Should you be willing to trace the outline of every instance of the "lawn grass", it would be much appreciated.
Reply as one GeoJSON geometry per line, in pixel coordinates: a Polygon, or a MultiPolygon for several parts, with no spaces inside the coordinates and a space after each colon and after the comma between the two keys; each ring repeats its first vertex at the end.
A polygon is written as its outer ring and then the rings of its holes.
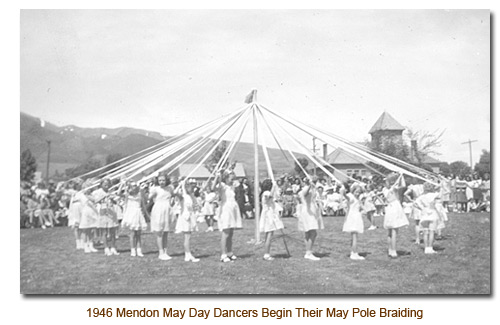
{"type": "MultiPolygon", "coordinates": [[[[315,247],[316,255],[323,258],[319,261],[305,260],[302,236],[296,229],[296,218],[284,218],[286,240],[292,257],[287,257],[282,237],[277,236],[273,242],[272,253],[277,259],[270,262],[262,260],[263,246],[248,243],[254,236],[254,220],[244,220],[244,229],[235,232],[234,251],[240,258],[232,263],[219,263],[220,232],[205,233],[205,225],[200,223],[200,231],[192,235],[193,254],[202,260],[198,263],[188,263],[183,260],[182,235],[172,234],[169,239],[169,252],[174,258],[169,261],[160,261],[157,256],[154,234],[143,233],[143,244],[144,258],[131,258],[128,238],[124,232],[116,243],[121,256],[105,257],[101,248],[99,253],[87,254],[76,250],[72,230],[68,228],[59,227],[48,229],[20,229],[20,293],[25,294],[490,294],[491,275],[490,242],[490,213],[451,214],[443,233],[444,239],[435,242],[436,255],[424,255],[422,245],[415,245],[413,226],[401,229],[398,235],[398,252],[405,254],[396,259],[390,259],[387,255],[386,231],[381,228],[363,233],[359,239],[359,249],[366,258],[365,262],[349,260],[350,235],[341,232],[343,217],[325,217],[325,230],[320,231],[315,247]]],[[[381,225],[382,219],[376,222],[381,225]]]]}

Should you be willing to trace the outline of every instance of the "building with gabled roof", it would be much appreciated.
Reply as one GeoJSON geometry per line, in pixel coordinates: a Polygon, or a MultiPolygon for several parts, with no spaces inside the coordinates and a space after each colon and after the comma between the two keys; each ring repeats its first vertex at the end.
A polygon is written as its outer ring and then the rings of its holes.
{"type": "MultiPolygon", "coordinates": [[[[336,169],[333,173],[335,177],[342,181],[348,180],[345,175],[352,176],[368,177],[372,176],[372,171],[368,166],[368,161],[354,155],[350,154],[342,148],[337,148],[332,152],[328,154],[324,148],[323,158],[336,169]]],[[[388,113],[384,111],[369,131],[372,143],[380,143],[385,137],[403,141],[402,133],[406,129],[397,120],[388,113]]],[[[421,163],[429,165],[435,173],[439,173],[441,161],[427,155],[419,157],[421,163]]],[[[414,153],[416,149],[416,141],[411,142],[412,157],[416,156],[414,153]]],[[[362,143],[360,145],[366,145],[362,143]]]]}
{"type": "Polygon", "coordinates": [[[385,138],[390,138],[402,141],[402,134],[405,129],[402,125],[398,122],[388,113],[385,110],[377,120],[368,133],[371,135],[371,142],[377,145],[385,138]]]}

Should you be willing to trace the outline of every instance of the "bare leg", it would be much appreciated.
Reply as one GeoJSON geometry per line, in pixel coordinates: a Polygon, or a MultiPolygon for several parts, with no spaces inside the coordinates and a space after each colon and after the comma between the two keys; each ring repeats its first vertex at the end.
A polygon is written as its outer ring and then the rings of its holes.
{"type": "Polygon", "coordinates": [[[162,248],[166,255],[168,243],[168,232],[163,232],[162,239],[162,248]]]}
{"type": "Polygon", "coordinates": [[[227,253],[232,253],[232,244],[234,229],[232,228],[230,229],[229,230],[228,235],[226,243],[226,249],[227,253]]]}
{"type": "Polygon", "coordinates": [[[270,253],[271,240],[273,235],[273,231],[269,231],[271,232],[266,232],[265,247],[265,254],[267,255],[271,254],[270,253]]]}
{"type": "Polygon", "coordinates": [[[351,253],[357,254],[357,234],[356,232],[352,232],[351,235],[351,253]]]}
{"type": "Polygon", "coordinates": [[[131,231],[130,236],[130,243],[131,249],[135,249],[136,247],[136,231],[131,231]]]}
{"type": "Polygon", "coordinates": [[[141,230],[139,230],[135,233],[137,233],[136,240],[136,245],[138,249],[141,249],[142,247],[141,234],[141,230]]]}
{"type": "Polygon", "coordinates": [[[319,260],[319,258],[315,256],[312,252],[312,248],[314,244],[317,234],[316,230],[310,230],[306,232],[305,233],[305,240],[306,252],[305,257],[306,259],[315,260],[319,260]]]}
{"type": "Polygon", "coordinates": [[[184,232],[184,250],[186,255],[191,255],[190,244],[190,242],[191,232],[184,232]]]}
{"type": "Polygon", "coordinates": [[[107,250],[109,249],[108,242],[108,229],[103,228],[101,229],[100,229],[102,236],[101,236],[105,250],[107,250]]]}
{"type": "Polygon", "coordinates": [[[312,248],[314,244],[317,234],[316,230],[310,230],[305,233],[305,237],[306,253],[311,253],[312,255],[312,248]]]}
{"type": "Polygon", "coordinates": [[[164,247],[165,249],[164,243],[164,239],[163,232],[157,232],[156,235],[156,241],[158,249],[159,255],[162,255],[164,252],[164,247]]]}
{"type": "Polygon", "coordinates": [[[420,229],[421,231],[420,224],[420,220],[415,220],[416,224],[415,225],[415,242],[416,244],[420,244],[420,229]]]}
{"type": "Polygon", "coordinates": [[[221,250],[222,256],[226,256],[227,254],[227,239],[229,235],[229,229],[223,229],[221,233],[221,250]]]}
{"type": "Polygon", "coordinates": [[[116,248],[116,228],[113,227],[108,229],[108,233],[110,241],[110,247],[112,248],[116,248]]]}
{"type": "Polygon", "coordinates": [[[397,234],[397,229],[391,229],[392,233],[391,240],[391,247],[394,252],[396,252],[396,248],[397,234]]]}
{"type": "Polygon", "coordinates": [[[397,257],[396,245],[397,229],[389,229],[388,232],[388,237],[389,255],[392,257],[397,257]]]}
{"type": "Polygon", "coordinates": [[[422,232],[424,232],[423,236],[424,244],[425,249],[427,250],[429,246],[429,231],[430,230],[426,229],[422,232]]]}

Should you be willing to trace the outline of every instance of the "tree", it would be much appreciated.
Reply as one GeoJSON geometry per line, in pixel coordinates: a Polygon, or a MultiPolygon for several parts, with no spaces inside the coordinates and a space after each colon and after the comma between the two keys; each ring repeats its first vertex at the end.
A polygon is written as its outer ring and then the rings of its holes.
{"type": "Polygon", "coordinates": [[[447,176],[451,174],[452,173],[451,171],[450,164],[446,163],[448,162],[443,162],[440,166],[440,172],[443,174],[447,176]]]}
{"type": "Polygon", "coordinates": [[[450,172],[456,176],[465,176],[470,175],[472,171],[470,167],[466,162],[460,161],[457,161],[450,163],[449,168],[450,166],[450,172]]]}
{"type": "Polygon", "coordinates": [[[303,170],[307,170],[307,165],[308,167],[309,162],[307,158],[298,158],[297,161],[301,164],[299,165],[296,161],[295,163],[294,172],[302,178],[306,175],[305,174],[303,170]]]}
{"type": "MultiPolygon", "coordinates": [[[[392,135],[387,135],[374,142],[367,142],[365,145],[372,149],[421,168],[432,172],[432,168],[423,162],[425,157],[432,154],[439,155],[436,149],[441,145],[441,139],[444,133],[444,131],[437,130],[433,132],[427,131],[415,131],[410,128],[406,128],[404,136],[392,135]]],[[[385,174],[389,172],[389,170],[371,162],[370,165],[385,174]]]]}
{"type": "MultiPolygon", "coordinates": [[[[207,159],[204,164],[204,165],[211,173],[215,169],[217,164],[221,160],[223,155],[227,148],[227,143],[226,141],[222,141],[215,149],[212,153],[207,159]]],[[[227,167],[228,162],[227,164],[226,162],[226,166],[220,166],[223,168],[227,167]]]]}
{"type": "Polygon", "coordinates": [[[484,177],[482,176],[487,173],[491,174],[490,156],[490,152],[488,150],[484,149],[483,149],[478,164],[477,162],[474,168],[474,171],[477,172],[480,177],[484,177]]]}
{"type": "Polygon", "coordinates": [[[441,146],[442,138],[445,130],[441,131],[438,130],[434,131],[426,131],[418,130],[420,131],[415,131],[407,127],[405,136],[411,141],[416,141],[416,157],[417,161],[421,162],[423,156],[432,155],[439,155],[441,154],[435,149],[441,146]]]}
{"type": "Polygon", "coordinates": [[[80,176],[81,175],[92,171],[101,167],[102,165],[100,161],[95,159],[88,159],[86,162],[78,166],[73,168],[69,168],[65,170],[66,175],[71,178],[80,176]]]}
{"type": "MultiPolygon", "coordinates": [[[[374,142],[367,142],[365,145],[371,149],[377,151],[395,158],[405,162],[411,162],[410,155],[410,147],[403,141],[402,137],[396,136],[385,136],[374,142]]],[[[369,162],[368,164],[380,172],[384,174],[389,174],[390,170],[375,163],[369,162]]]]}
{"type": "Polygon", "coordinates": [[[104,169],[103,172],[104,173],[113,169],[119,166],[121,164],[119,163],[114,163],[123,158],[123,155],[119,153],[113,153],[107,155],[105,161],[105,165],[110,165],[104,169]]]}
{"type": "Polygon", "coordinates": [[[31,182],[37,169],[37,165],[35,157],[34,157],[29,149],[27,149],[21,153],[20,160],[20,180],[23,181],[31,182]]]}

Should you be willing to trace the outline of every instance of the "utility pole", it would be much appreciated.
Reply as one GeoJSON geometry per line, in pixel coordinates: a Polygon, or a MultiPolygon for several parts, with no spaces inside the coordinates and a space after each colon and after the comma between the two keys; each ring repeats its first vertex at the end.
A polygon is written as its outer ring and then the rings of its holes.
{"type": "Polygon", "coordinates": [[[51,142],[50,140],[46,140],[46,141],[48,145],[47,165],[46,166],[46,184],[48,187],[49,181],[49,174],[50,158],[51,142]]]}
{"type": "Polygon", "coordinates": [[[469,144],[470,163],[471,171],[473,168],[472,151],[472,145],[470,145],[474,142],[477,142],[477,140],[470,140],[470,138],[467,142],[461,143],[464,144],[469,144]]]}

